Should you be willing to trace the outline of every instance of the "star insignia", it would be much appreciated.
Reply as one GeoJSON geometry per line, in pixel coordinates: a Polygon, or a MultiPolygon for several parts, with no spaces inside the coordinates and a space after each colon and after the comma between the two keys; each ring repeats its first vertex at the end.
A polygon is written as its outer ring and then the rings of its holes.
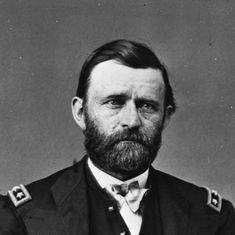
{"type": "Polygon", "coordinates": [[[215,205],[219,204],[218,203],[217,199],[212,199],[212,203],[215,205]]]}
{"type": "Polygon", "coordinates": [[[20,198],[24,197],[24,194],[22,192],[18,192],[16,195],[16,198],[22,199],[20,198]]]}

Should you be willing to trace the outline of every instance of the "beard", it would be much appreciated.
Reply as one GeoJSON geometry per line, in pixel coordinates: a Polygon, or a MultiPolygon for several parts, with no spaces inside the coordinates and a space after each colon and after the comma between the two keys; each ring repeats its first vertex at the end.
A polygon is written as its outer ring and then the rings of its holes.
{"type": "Polygon", "coordinates": [[[163,128],[162,122],[157,124],[154,132],[146,129],[145,132],[141,131],[138,129],[124,129],[113,134],[107,135],[100,131],[99,127],[94,120],[91,119],[85,110],[85,116],[86,130],[84,131],[85,139],[84,144],[87,152],[94,164],[105,171],[119,174],[131,172],[142,172],[148,168],[152,163],[156,157],[156,156],[161,145],[161,135],[163,128]]]}

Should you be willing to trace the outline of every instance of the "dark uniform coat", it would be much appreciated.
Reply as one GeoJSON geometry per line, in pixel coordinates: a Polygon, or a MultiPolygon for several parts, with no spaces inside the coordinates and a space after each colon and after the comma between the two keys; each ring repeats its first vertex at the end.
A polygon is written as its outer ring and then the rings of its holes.
{"type": "MultiPolygon", "coordinates": [[[[58,172],[51,176],[31,184],[26,187],[33,199],[16,208],[8,196],[1,196],[0,201],[0,235],[20,235],[24,234],[33,235],[89,235],[89,215],[87,189],[87,185],[84,172],[86,161],[86,157],[83,160],[71,167],[58,172]]],[[[220,211],[214,209],[207,205],[208,194],[206,190],[151,168],[152,174],[152,182],[156,183],[158,188],[159,201],[163,233],[165,235],[235,235],[235,213],[232,204],[226,200],[222,199],[222,207],[220,211]]]]}

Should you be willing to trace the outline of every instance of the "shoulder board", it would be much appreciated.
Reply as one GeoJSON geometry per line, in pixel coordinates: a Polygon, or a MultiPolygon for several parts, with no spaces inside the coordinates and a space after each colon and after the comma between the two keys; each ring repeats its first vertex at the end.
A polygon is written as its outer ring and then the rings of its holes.
{"type": "Polygon", "coordinates": [[[206,188],[207,190],[208,197],[207,198],[207,205],[218,212],[220,212],[222,207],[222,199],[221,195],[218,194],[217,191],[209,189],[210,188],[206,188]]]}
{"type": "Polygon", "coordinates": [[[11,200],[15,206],[15,207],[19,207],[20,205],[24,204],[30,200],[32,199],[32,198],[28,191],[23,184],[18,185],[20,186],[15,186],[10,190],[8,191],[8,195],[11,200]]]}

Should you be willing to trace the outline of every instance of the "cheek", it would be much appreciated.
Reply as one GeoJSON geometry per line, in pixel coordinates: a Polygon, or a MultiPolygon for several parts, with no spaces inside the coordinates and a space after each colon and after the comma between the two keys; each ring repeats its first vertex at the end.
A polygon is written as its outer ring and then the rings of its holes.
{"type": "Polygon", "coordinates": [[[154,136],[157,132],[162,131],[163,127],[163,118],[156,118],[158,119],[145,120],[143,123],[142,128],[145,133],[150,136],[154,136]]]}
{"type": "Polygon", "coordinates": [[[120,119],[118,113],[112,110],[112,112],[103,109],[103,110],[98,111],[96,112],[94,117],[97,121],[97,123],[106,133],[107,135],[112,134],[117,131],[120,126],[120,119]]]}
{"type": "Polygon", "coordinates": [[[116,131],[118,126],[118,122],[117,119],[112,116],[103,113],[101,114],[97,114],[93,116],[93,119],[97,126],[101,132],[107,135],[111,135],[112,134],[116,131]]]}
{"type": "Polygon", "coordinates": [[[145,126],[149,128],[155,128],[159,126],[160,124],[160,126],[163,125],[163,121],[164,117],[162,113],[158,113],[158,114],[153,115],[147,118],[142,118],[143,127],[144,126],[145,126]]]}

